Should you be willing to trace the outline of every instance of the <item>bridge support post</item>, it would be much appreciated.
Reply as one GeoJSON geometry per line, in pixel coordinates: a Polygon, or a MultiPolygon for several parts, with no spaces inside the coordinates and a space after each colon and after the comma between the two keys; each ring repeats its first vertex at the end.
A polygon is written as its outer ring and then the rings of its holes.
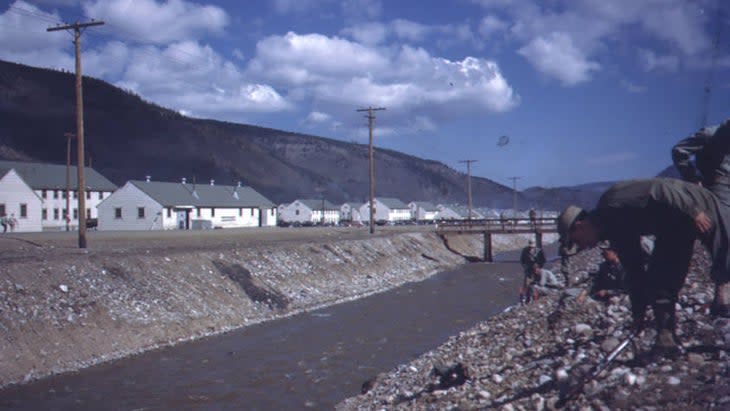
{"type": "Polygon", "coordinates": [[[486,231],[483,232],[484,250],[484,261],[489,262],[493,262],[492,247],[492,237],[491,233],[490,233],[486,231]]]}
{"type": "Polygon", "coordinates": [[[542,248],[543,240],[543,233],[540,231],[536,231],[535,233],[535,237],[536,245],[538,248],[542,248]]]}

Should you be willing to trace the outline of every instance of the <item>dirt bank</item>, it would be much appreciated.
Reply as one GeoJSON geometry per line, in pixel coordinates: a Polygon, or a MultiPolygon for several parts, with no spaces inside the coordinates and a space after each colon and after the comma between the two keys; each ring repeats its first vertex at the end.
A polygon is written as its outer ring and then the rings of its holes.
{"type": "MultiPolygon", "coordinates": [[[[371,237],[329,239],[325,236],[259,243],[253,237],[243,241],[221,241],[211,248],[210,241],[184,246],[185,242],[133,241],[134,247],[123,247],[118,239],[106,248],[101,238],[93,239],[94,249],[79,250],[64,246],[54,237],[22,238],[0,240],[0,386],[76,369],[158,347],[213,334],[382,291],[410,281],[419,281],[433,274],[465,263],[464,257],[446,249],[441,238],[428,231],[406,233],[401,232],[371,237]]],[[[479,236],[466,236],[450,241],[450,247],[467,256],[478,256],[482,248],[479,236]]],[[[497,249],[509,247],[509,241],[496,244],[497,249]]]]}

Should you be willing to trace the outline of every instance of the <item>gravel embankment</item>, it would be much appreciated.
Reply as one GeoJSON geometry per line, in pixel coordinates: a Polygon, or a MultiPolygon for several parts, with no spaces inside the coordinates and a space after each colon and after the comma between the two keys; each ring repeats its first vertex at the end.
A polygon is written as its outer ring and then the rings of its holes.
{"type": "MultiPolygon", "coordinates": [[[[708,259],[704,250],[698,247],[687,282],[681,294],[678,310],[679,334],[684,352],[675,359],[658,358],[649,353],[655,335],[653,329],[644,330],[597,378],[582,385],[576,383],[603,360],[608,353],[627,337],[630,314],[627,296],[613,297],[607,303],[589,299],[579,305],[574,298],[579,289],[563,290],[527,306],[516,306],[450,339],[440,347],[371,381],[372,387],[365,394],[345,400],[337,406],[338,410],[529,410],[555,409],[559,406],[572,410],[730,410],[730,361],[726,341],[730,342],[730,327],[722,327],[707,314],[707,307],[712,298],[712,287],[707,273],[708,259]],[[466,367],[469,378],[462,382],[456,379],[450,387],[432,373],[433,368],[445,369],[458,364],[466,367]],[[563,405],[558,400],[578,385],[582,387],[575,396],[563,405]]],[[[582,277],[602,259],[596,249],[575,256],[575,275],[582,277]]]]}

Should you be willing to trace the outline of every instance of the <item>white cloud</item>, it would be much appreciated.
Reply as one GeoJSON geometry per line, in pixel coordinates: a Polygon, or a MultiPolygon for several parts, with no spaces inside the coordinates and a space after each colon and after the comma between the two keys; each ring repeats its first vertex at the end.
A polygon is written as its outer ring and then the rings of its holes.
{"type": "Polygon", "coordinates": [[[418,23],[402,19],[397,19],[391,22],[391,27],[396,36],[402,39],[419,42],[423,40],[432,30],[431,27],[418,23]]]}
{"type": "Polygon", "coordinates": [[[332,104],[356,106],[385,105],[390,110],[413,110],[437,113],[442,116],[453,116],[464,110],[506,111],[515,106],[520,101],[501,73],[496,63],[487,60],[467,57],[457,62],[431,56],[425,49],[404,46],[399,48],[389,47],[369,47],[340,38],[312,34],[304,35],[289,33],[285,36],[273,36],[263,40],[257,45],[257,54],[252,60],[248,70],[252,75],[262,78],[301,97],[309,97],[332,104]]]}
{"type": "Polygon", "coordinates": [[[505,23],[508,28],[504,33],[506,38],[517,42],[519,51],[536,69],[570,86],[589,79],[590,73],[598,68],[597,62],[602,54],[614,52],[616,43],[644,49],[663,50],[661,54],[675,56],[650,59],[645,54],[639,62],[643,68],[673,70],[685,59],[688,63],[708,56],[710,40],[705,28],[712,17],[703,12],[702,7],[709,7],[711,2],[701,0],[690,2],[683,0],[648,0],[644,1],[626,0],[557,0],[545,3],[528,0],[471,0],[485,7],[487,24],[482,26],[488,34],[497,35],[503,27],[500,22],[505,23]],[[569,62],[568,70],[560,70],[556,65],[556,61],[569,62]],[[637,29],[644,34],[637,44],[637,29]],[[500,19],[492,18],[495,14],[501,15],[500,19]]]}
{"type": "Polygon", "coordinates": [[[537,37],[527,45],[519,49],[518,53],[524,56],[540,71],[559,80],[565,85],[572,86],[589,80],[592,72],[600,69],[600,64],[588,60],[586,56],[573,44],[572,38],[564,33],[552,33],[547,37],[537,37]]]}
{"type": "Polygon", "coordinates": [[[478,31],[483,37],[488,38],[493,34],[507,30],[508,24],[497,17],[493,15],[486,15],[480,22],[478,31]]]}
{"type": "Polygon", "coordinates": [[[369,45],[373,45],[381,43],[384,41],[388,33],[388,27],[382,23],[368,22],[343,29],[342,34],[352,37],[355,41],[369,45]]]}
{"type": "Polygon", "coordinates": [[[250,64],[250,70],[257,75],[270,80],[290,85],[298,85],[323,82],[330,78],[353,75],[353,73],[365,74],[386,69],[389,65],[388,60],[372,48],[337,37],[329,37],[318,34],[299,35],[290,31],[284,36],[271,36],[260,41],[256,48],[257,53],[250,64]]]}
{"type": "Polygon", "coordinates": [[[221,34],[229,22],[229,18],[224,10],[216,6],[202,5],[181,0],[169,0],[163,3],[159,3],[155,0],[96,0],[83,3],[84,10],[87,15],[99,20],[104,20],[107,24],[104,29],[113,31],[118,35],[130,41],[145,42],[151,42],[157,44],[165,44],[177,41],[196,39],[205,34],[221,34]]]}
{"type": "Polygon", "coordinates": [[[232,55],[237,59],[242,61],[243,59],[244,61],[244,55],[242,51],[240,49],[236,48],[232,51],[232,55]]]}
{"type": "Polygon", "coordinates": [[[304,121],[305,124],[316,125],[316,124],[331,123],[332,119],[332,116],[326,113],[321,112],[317,111],[311,111],[307,116],[304,121]]]}
{"type": "Polygon", "coordinates": [[[647,49],[641,49],[638,51],[639,55],[639,63],[643,70],[647,72],[659,69],[669,71],[676,71],[679,65],[679,58],[676,56],[657,56],[655,52],[647,49]]]}
{"type": "Polygon", "coordinates": [[[11,61],[43,67],[73,69],[73,55],[63,51],[64,47],[73,54],[73,49],[70,45],[69,34],[62,31],[46,32],[47,28],[56,25],[52,23],[62,21],[58,15],[45,12],[34,6],[24,1],[15,1],[0,17],[0,58],[11,61]]]}

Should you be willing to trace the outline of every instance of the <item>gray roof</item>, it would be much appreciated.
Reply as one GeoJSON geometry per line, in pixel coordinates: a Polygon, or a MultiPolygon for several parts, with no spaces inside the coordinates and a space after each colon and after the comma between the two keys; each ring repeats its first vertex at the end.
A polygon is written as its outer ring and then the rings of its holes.
{"type": "Polygon", "coordinates": [[[128,182],[141,190],[163,206],[181,206],[186,205],[200,207],[247,207],[270,208],[275,207],[274,203],[250,187],[225,186],[225,185],[188,184],[169,182],[162,182],[132,180],[128,182]]]}
{"type": "MultiPolygon", "coordinates": [[[[12,161],[6,161],[0,160],[0,169],[5,170],[14,169],[32,189],[36,190],[49,189],[66,189],[66,165],[12,161]]],[[[84,181],[87,189],[98,191],[113,191],[118,187],[96,171],[90,167],[84,167],[84,181]]],[[[77,171],[76,166],[70,166],[70,186],[73,190],[77,185],[77,171]]],[[[6,172],[7,171],[3,171],[3,176],[6,172]]]]}
{"type": "MultiPolygon", "coordinates": [[[[322,199],[298,199],[298,201],[306,206],[312,210],[320,210],[323,208],[322,199]]],[[[341,209],[330,202],[324,199],[324,208],[326,211],[338,210],[341,209]]]]}
{"type": "Polygon", "coordinates": [[[419,208],[421,208],[429,212],[434,212],[438,211],[438,208],[433,204],[429,202],[414,201],[416,202],[412,202],[419,208]]]}
{"type": "Polygon", "coordinates": [[[389,208],[392,209],[409,209],[409,207],[404,203],[400,200],[395,198],[390,198],[378,197],[377,200],[378,200],[389,208]]]}

